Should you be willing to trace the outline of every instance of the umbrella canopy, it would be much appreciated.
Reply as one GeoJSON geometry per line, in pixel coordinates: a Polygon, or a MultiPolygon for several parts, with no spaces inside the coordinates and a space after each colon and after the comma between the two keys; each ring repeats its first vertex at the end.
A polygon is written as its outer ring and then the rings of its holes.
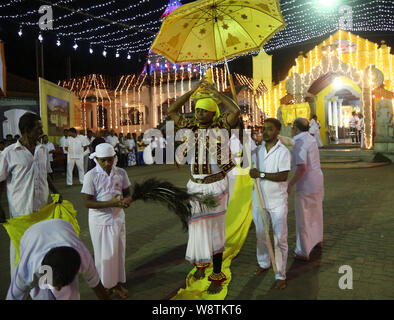
{"type": "Polygon", "coordinates": [[[183,5],[175,10],[168,16],[164,20],[160,30],[151,47],[152,51],[165,57],[173,63],[188,62],[205,62],[209,63],[221,61],[228,58],[259,49],[277,32],[284,28],[285,24],[280,9],[278,0],[199,0],[194,2],[183,5]]]}

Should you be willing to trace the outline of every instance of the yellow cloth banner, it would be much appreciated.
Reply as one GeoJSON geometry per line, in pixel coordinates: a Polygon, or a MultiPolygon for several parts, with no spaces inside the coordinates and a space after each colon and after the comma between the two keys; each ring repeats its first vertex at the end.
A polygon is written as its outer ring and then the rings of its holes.
{"type": "Polygon", "coordinates": [[[260,52],[257,56],[253,57],[253,86],[255,91],[262,80],[269,93],[272,88],[272,57],[265,52],[261,47],[260,52]]]}
{"type": "Polygon", "coordinates": [[[309,120],[310,116],[310,108],[309,103],[305,102],[303,103],[288,105],[283,105],[281,106],[283,122],[286,125],[292,124],[296,118],[301,117],[305,118],[309,120]]]}
{"type": "Polygon", "coordinates": [[[211,282],[207,279],[213,270],[213,264],[211,263],[210,267],[205,270],[205,278],[198,280],[194,280],[193,275],[198,268],[194,268],[188,275],[186,279],[186,289],[180,289],[176,295],[170,300],[224,300],[227,295],[228,289],[228,285],[231,280],[231,273],[230,268],[231,262],[237,255],[241,249],[246,239],[252,220],[252,197],[253,181],[249,175],[249,168],[244,169],[237,167],[238,173],[245,173],[239,176],[238,174],[233,192],[226,214],[226,245],[223,257],[222,271],[226,276],[227,280],[222,283],[223,288],[219,294],[210,294],[206,292],[211,282]]]}
{"type": "Polygon", "coordinates": [[[58,203],[59,199],[59,194],[52,195],[53,202],[51,204],[47,205],[38,211],[30,214],[13,218],[2,224],[6,230],[16,250],[16,256],[15,267],[20,259],[19,245],[23,235],[28,228],[37,223],[45,220],[54,219],[62,219],[72,224],[75,232],[79,237],[80,228],[76,216],[76,211],[71,203],[67,200],[63,200],[62,203],[58,203]]]}

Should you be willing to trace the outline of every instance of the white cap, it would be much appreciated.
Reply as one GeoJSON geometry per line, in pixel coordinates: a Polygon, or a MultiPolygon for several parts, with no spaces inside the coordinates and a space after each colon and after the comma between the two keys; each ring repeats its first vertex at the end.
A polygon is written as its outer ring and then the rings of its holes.
{"type": "Polygon", "coordinates": [[[99,158],[103,158],[112,157],[116,155],[116,153],[112,145],[108,143],[100,143],[102,144],[98,144],[95,149],[95,152],[90,155],[89,157],[90,159],[94,159],[95,157],[99,158]]]}

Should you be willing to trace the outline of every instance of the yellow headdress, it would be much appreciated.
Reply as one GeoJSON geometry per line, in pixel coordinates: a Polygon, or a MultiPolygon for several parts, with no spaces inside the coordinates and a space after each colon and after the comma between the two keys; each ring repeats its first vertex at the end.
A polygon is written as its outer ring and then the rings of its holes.
{"type": "MultiPolygon", "coordinates": [[[[211,93],[210,92],[205,90],[204,87],[201,87],[196,90],[196,92],[192,95],[191,99],[195,100],[195,109],[199,109],[198,108],[206,110],[211,112],[215,112],[215,117],[214,115],[213,121],[216,121],[220,116],[220,111],[217,103],[218,101],[212,97],[211,93]]],[[[213,84],[212,71],[209,67],[205,76],[206,81],[212,84],[213,84]]],[[[196,112],[195,115],[196,117],[196,112]]]]}

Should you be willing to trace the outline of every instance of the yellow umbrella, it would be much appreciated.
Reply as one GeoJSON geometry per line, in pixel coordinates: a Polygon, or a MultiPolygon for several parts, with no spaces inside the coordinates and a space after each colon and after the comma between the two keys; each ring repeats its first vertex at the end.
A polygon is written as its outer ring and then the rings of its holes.
{"type": "Polygon", "coordinates": [[[274,34],[285,27],[278,0],[198,0],[179,7],[164,19],[160,30],[151,47],[152,51],[167,58],[171,63],[196,62],[210,63],[224,61],[227,69],[232,93],[235,101],[237,101],[233,80],[228,68],[227,59],[245,53],[260,49],[274,34]]]}
{"type": "Polygon", "coordinates": [[[280,9],[278,0],[199,0],[180,6],[164,19],[160,30],[151,47],[152,51],[165,57],[173,63],[190,62],[204,62],[208,63],[217,62],[248,52],[260,49],[275,33],[282,29],[285,25],[280,9]]]}

